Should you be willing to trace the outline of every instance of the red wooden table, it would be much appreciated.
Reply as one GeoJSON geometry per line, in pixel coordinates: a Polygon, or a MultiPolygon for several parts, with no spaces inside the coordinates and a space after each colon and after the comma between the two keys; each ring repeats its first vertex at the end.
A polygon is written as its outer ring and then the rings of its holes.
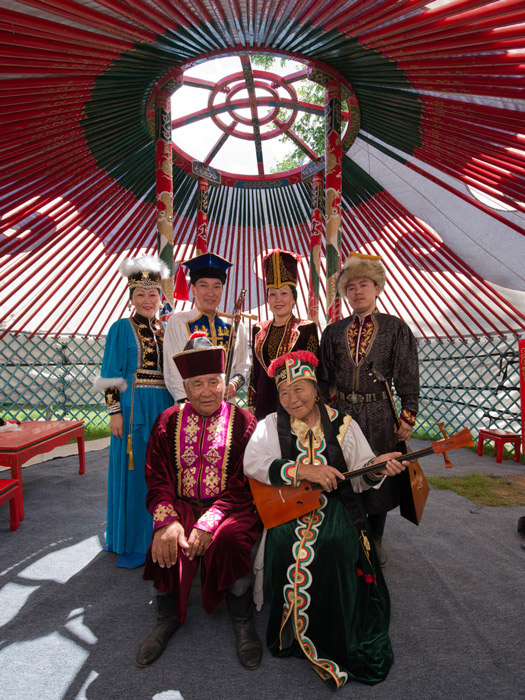
{"type": "MultiPolygon", "coordinates": [[[[17,430],[0,432],[0,466],[8,466],[11,471],[11,481],[19,481],[18,494],[18,512],[20,521],[24,519],[22,478],[22,465],[32,457],[49,451],[68,442],[72,439],[77,439],[79,459],[79,474],[85,474],[84,428],[83,421],[28,421],[20,423],[17,430]]],[[[18,528],[18,522],[14,528],[13,517],[16,521],[16,514],[11,510],[11,530],[18,528]]],[[[2,482],[7,480],[0,479],[0,488],[2,482]]]]}

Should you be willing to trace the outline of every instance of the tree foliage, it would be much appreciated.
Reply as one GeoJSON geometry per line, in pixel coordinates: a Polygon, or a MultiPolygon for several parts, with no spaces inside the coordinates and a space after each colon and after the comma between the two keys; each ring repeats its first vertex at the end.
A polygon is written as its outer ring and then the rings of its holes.
{"type": "MultiPolygon", "coordinates": [[[[308,144],[311,149],[319,155],[324,154],[324,121],[322,117],[314,114],[300,113],[292,128],[295,134],[308,144]]],[[[275,173],[295,168],[304,164],[309,157],[284,134],[280,138],[280,142],[289,147],[283,158],[272,167],[271,172],[275,173]]],[[[316,83],[309,80],[303,80],[295,86],[299,99],[303,102],[319,105],[324,105],[324,88],[316,83]]],[[[250,55],[251,63],[265,70],[271,70],[276,59],[269,54],[250,55]]],[[[290,115],[290,109],[280,109],[279,118],[284,122],[290,115]]],[[[285,67],[290,62],[282,58],[280,60],[281,67],[285,67]]]]}

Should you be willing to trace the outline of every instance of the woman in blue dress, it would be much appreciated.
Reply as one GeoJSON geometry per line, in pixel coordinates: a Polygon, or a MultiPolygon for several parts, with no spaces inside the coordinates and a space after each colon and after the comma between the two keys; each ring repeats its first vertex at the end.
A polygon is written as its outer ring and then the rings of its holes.
{"type": "Polygon", "coordinates": [[[130,318],[120,319],[111,326],[107,336],[101,373],[95,384],[95,388],[104,391],[110,419],[111,438],[109,460],[107,514],[106,549],[120,554],[117,566],[135,568],[143,564],[152,534],[152,518],[145,506],[147,489],[144,474],[145,453],[152,425],[159,414],[174,403],[163,382],[162,359],[164,327],[157,317],[162,298],[161,280],[169,276],[168,267],[156,257],[145,257],[125,260],[118,269],[128,281],[131,305],[136,309],[130,318]]]}

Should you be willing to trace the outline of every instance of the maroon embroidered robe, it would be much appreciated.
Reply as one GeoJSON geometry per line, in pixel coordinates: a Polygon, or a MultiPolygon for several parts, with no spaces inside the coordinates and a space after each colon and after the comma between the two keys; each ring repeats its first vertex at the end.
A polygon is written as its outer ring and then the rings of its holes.
{"type": "Polygon", "coordinates": [[[252,547],[260,533],[261,526],[242,467],[244,450],[256,424],[255,419],[246,411],[223,401],[219,409],[212,416],[205,417],[198,413],[189,402],[172,407],[161,414],[153,427],[147,450],[145,472],[148,489],[146,507],[153,516],[154,531],[176,520],[180,520],[188,537],[194,527],[213,533],[212,543],[203,556],[190,561],[183,553],[178,556],[176,565],[169,568],[162,568],[151,559],[151,546],[147,553],[143,579],[154,581],[154,587],[163,592],[177,594],[175,613],[180,622],[185,623],[190,590],[199,562],[201,562],[201,587],[203,606],[209,615],[219,604],[235,581],[250,572],[252,547]]]}

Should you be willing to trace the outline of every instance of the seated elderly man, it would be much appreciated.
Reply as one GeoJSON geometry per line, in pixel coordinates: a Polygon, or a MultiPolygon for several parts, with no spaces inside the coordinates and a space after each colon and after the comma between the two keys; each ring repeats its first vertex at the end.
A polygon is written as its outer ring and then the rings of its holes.
{"type": "Polygon", "coordinates": [[[139,648],[136,662],[139,667],[149,666],[162,654],[170,638],[186,620],[190,590],[197,568],[201,563],[201,592],[204,610],[210,615],[225,597],[235,632],[239,660],[246,669],[254,669],[259,665],[263,649],[254,627],[251,579],[251,556],[253,546],[260,533],[261,527],[242,468],[244,450],[256,424],[255,419],[246,411],[224,401],[224,348],[213,346],[203,333],[194,333],[184,350],[172,357],[184,381],[188,402],[169,408],[160,415],[153,427],[146,456],[147,508],[153,514],[154,530],[152,543],[146,556],[144,579],[153,581],[156,594],[157,621],[139,648]]]}

